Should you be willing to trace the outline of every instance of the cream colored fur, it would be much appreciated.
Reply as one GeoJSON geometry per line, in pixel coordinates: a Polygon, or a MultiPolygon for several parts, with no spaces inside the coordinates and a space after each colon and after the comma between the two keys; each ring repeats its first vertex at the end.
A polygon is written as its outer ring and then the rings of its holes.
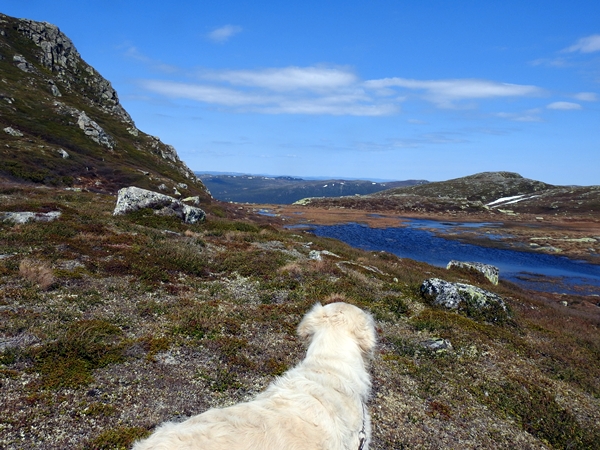
{"type": "Polygon", "coordinates": [[[371,384],[367,363],[376,345],[376,335],[372,317],[353,305],[339,302],[323,306],[317,303],[305,316],[298,327],[298,334],[310,342],[305,359],[295,367],[278,378],[253,401],[219,409],[212,409],[180,423],[164,423],[147,439],[136,443],[132,450],[197,450],[237,450],[241,449],[282,450],[316,449],[329,450],[359,450],[359,432],[364,428],[366,439],[363,449],[368,449],[371,430],[370,419],[366,406],[371,384]]]}

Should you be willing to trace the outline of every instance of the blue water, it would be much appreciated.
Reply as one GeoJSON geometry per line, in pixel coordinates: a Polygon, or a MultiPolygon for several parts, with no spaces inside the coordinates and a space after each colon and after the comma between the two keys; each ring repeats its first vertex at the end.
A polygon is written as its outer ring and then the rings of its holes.
{"type": "Polygon", "coordinates": [[[585,295],[600,294],[600,266],[560,256],[487,247],[465,243],[436,236],[433,232],[417,228],[419,226],[431,226],[431,221],[417,223],[409,222],[409,227],[387,228],[374,228],[354,223],[329,226],[311,226],[310,231],[318,236],[336,238],[354,247],[372,251],[385,251],[403,258],[408,258],[438,266],[445,267],[450,260],[472,261],[495,265],[500,269],[500,278],[514,282],[524,287],[543,291],[585,295]]]}

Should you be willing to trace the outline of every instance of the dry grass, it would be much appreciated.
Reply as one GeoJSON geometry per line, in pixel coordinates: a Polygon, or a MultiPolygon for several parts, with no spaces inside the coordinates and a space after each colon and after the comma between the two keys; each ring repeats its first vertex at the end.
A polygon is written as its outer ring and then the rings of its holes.
{"type": "Polygon", "coordinates": [[[23,278],[36,285],[42,290],[49,290],[56,282],[52,268],[47,263],[40,261],[36,261],[26,258],[19,263],[19,273],[23,278]]]}

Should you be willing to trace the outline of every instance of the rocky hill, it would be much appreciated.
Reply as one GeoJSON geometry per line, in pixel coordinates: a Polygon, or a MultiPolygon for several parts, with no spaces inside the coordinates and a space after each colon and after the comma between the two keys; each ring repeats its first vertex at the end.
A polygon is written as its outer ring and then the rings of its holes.
{"type": "Polygon", "coordinates": [[[337,199],[309,199],[303,203],[313,206],[326,207],[339,207],[372,210],[383,210],[403,212],[430,213],[446,213],[451,212],[516,214],[514,213],[578,215],[595,217],[600,216],[600,186],[555,186],[543,182],[525,178],[518,174],[510,172],[485,172],[466,177],[414,186],[395,188],[359,197],[345,197],[337,199]]]}
{"type": "Polygon", "coordinates": [[[333,197],[369,194],[388,189],[404,186],[410,186],[427,183],[423,180],[415,180],[384,182],[375,182],[363,180],[346,180],[340,179],[318,180],[308,180],[292,177],[272,177],[257,175],[249,175],[241,174],[237,175],[207,174],[196,173],[210,191],[214,198],[223,201],[255,203],[266,204],[290,204],[307,197],[333,197]]]}
{"type": "Polygon", "coordinates": [[[0,180],[20,183],[24,182],[85,189],[103,192],[114,192],[121,187],[133,184],[145,188],[173,193],[177,191],[184,195],[199,195],[205,199],[210,199],[202,183],[179,158],[174,148],[137,129],[133,120],[120,104],[117,94],[109,82],[83,60],[70,39],[52,24],[24,19],[18,19],[0,14],[0,180]]]}

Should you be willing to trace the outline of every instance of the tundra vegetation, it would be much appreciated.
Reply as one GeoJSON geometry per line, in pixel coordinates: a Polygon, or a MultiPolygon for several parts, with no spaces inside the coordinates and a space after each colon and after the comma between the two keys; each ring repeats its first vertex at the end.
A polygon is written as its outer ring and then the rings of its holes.
{"type": "Polygon", "coordinates": [[[373,418],[373,448],[378,449],[487,449],[594,449],[600,441],[600,313],[590,297],[562,296],[526,291],[501,280],[497,286],[471,271],[459,268],[448,270],[382,253],[359,251],[334,240],[318,238],[302,231],[286,231],[269,224],[269,217],[242,214],[237,206],[215,203],[206,206],[206,222],[186,225],[177,218],[145,210],[113,217],[114,195],[7,184],[0,191],[0,211],[62,212],[54,222],[0,223],[0,447],[8,449],[35,448],[123,449],[164,421],[181,419],[211,408],[251,399],[274,379],[303,358],[304,346],[294,334],[297,323],[314,302],[347,301],[372,312],[377,321],[380,344],[372,362],[373,394],[369,405],[373,418]],[[436,307],[420,294],[420,285],[427,277],[472,284],[500,295],[510,309],[510,318],[496,321],[492,316],[436,307]],[[438,351],[426,343],[446,339],[452,345],[438,351]]]}

